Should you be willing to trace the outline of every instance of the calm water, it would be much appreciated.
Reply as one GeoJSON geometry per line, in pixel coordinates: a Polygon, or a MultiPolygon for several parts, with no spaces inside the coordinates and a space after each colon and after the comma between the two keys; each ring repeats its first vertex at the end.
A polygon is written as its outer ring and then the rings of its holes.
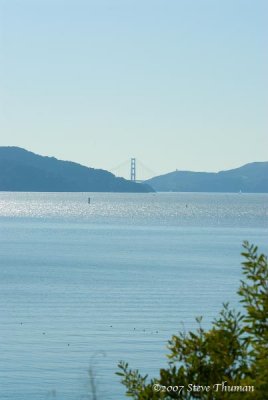
{"type": "Polygon", "coordinates": [[[242,240],[247,239],[259,245],[267,253],[268,221],[268,195],[167,193],[159,194],[88,194],[0,193],[0,400],[38,400],[55,398],[61,400],[89,399],[88,368],[92,367],[96,376],[99,399],[114,400],[124,399],[124,391],[115,375],[117,363],[120,359],[129,361],[132,367],[153,375],[165,363],[166,345],[171,335],[182,329],[194,328],[194,316],[203,315],[206,327],[219,311],[222,301],[230,301],[235,307],[238,303],[237,289],[241,278],[240,255],[242,240]],[[87,204],[87,197],[91,196],[91,205],[87,204]]]}

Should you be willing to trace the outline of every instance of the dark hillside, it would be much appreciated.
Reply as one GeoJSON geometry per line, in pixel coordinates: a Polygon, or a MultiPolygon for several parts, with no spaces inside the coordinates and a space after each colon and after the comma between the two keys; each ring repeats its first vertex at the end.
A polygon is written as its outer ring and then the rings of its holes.
{"type": "Polygon", "coordinates": [[[180,171],[175,171],[164,175],[158,176],[146,181],[154,190],[159,191],[190,192],[234,192],[263,193],[268,193],[268,162],[255,162],[253,163],[247,164],[239,168],[215,173],[200,172],[180,171]]]}
{"type": "Polygon", "coordinates": [[[148,185],[140,184],[116,177],[111,173],[107,171],[99,169],[89,168],[73,162],[59,160],[53,157],[46,157],[38,155],[18,147],[0,147],[0,191],[23,191],[70,192],[146,192],[151,192],[152,190],[148,185]]]}

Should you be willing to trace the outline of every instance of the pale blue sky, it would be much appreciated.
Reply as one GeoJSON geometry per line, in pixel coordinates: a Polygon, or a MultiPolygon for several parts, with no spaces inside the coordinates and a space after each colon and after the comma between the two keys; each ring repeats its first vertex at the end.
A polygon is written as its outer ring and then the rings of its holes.
{"type": "Polygon", "coordinates": [[[249,162],[268,160],[267,107],[268,92],[267,75],[268,1],[255,0],[74,0],[0,0],[1,24],[1,122],[0,145],[17,145],[41,154],[72,160],[93,167],[109,169],[134,155],[158,174],[177,169],[216,171],[236,167],[249,162]]]}

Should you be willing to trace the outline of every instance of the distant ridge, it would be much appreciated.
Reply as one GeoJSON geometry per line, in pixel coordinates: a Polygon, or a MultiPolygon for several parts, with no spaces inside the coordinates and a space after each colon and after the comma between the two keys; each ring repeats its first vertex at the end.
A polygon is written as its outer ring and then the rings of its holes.
{"type": "Polygon", "coordinates": [[[139,192],[144,193],[153,191],[149,185],[132,182],[123,178],[119,178],[107,171],[100,169],[89,168],[74,162],[59,160],[53,157],[49,157],[38,155],[19,147],[0,147],[0,191],[26,191],[49,192],[90,192],[94,191],[99,192],[139,192]]]}
{"type": "Polygon", "coordinates": [[[268,162],[255,162],[244,165],[239,168],[223,171],[216,173],[197,172],[185,171],[176,171],[163,175],[152,178],[146,181],[155,191],[164,192],[172,191],[177,192],[232,192],[261,193],[268,193],[268,162]]]}

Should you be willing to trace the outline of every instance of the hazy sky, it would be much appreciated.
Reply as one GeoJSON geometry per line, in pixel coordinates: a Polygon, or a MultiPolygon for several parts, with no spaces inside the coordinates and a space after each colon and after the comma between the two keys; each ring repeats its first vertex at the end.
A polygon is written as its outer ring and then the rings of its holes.
{"type": "Polygon", "coordinates": [[[268,94],[267,74],[268,70],[268,0],[252,0],[19,0],[0,0],[1,26],[1,68],[0,145],[17,145],[38,153],[76,161],[92,167],[110,169],[131,157],[136,157],[158,174],[177,169],[217,171],[239,166],[248,162],[268,160],[267,150],[268,94]]]}

